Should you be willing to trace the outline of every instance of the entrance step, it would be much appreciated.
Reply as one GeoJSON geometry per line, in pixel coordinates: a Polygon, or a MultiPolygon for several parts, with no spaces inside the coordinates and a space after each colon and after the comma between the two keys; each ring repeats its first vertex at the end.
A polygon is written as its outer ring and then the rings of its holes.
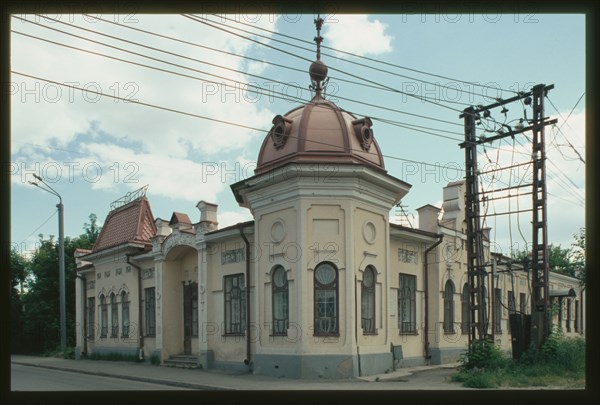
{"type": "Polygon", "coordinates": [[[185,368],[192,369],[199,368],[199,364],[198,357],[193,355],[185,355],[173,355],[168,359],[164,361],[164,366],[181,368],[185,368]]]}

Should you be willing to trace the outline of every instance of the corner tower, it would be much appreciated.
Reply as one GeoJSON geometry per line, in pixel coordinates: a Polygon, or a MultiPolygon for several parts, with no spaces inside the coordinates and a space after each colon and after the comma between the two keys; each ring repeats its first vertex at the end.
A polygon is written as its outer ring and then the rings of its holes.
{"type": "Polygon", "coordinates": [[[255,219],[255,255],[251,259],[252,272],[248,284],[254,291],[252,303],[256,335],[252,337],[252,361],[255,372],[285,377],[348,377],[376,373],[385,371],[391,363],[388,305],[389,265],[389,210],[409,191],[410,185],[387,174],[380,148],[374,136],[372,121],[367,117],[360,118],[343,110],[324,97],[328,68],[320,59],[320,30],[323,19],[315,20],[317,28],[317,60],[311,64],[309,72],[314,95],[309,102],[273,119],[271,129],[262,143],[254,176],[231,186],[238,203],[250,209],[255,219]]]}

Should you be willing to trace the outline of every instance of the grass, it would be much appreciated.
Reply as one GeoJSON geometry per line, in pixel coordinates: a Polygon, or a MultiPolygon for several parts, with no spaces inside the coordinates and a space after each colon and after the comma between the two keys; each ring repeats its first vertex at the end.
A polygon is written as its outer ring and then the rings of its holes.
{"type": "Polygon", "coordinates": [[[542,387],[555,386],[572,389],[585,388],[585,340],[581,338],[569,338],[563,337],[560,331],[556,329],[547,339],[543,346],[538,350],[532,347],[517,361],[507,357],[499,348],[490,341],[477,341],[472,344],[470,352],[462,356],[460,360],[459,372],[451,377],[452,381],[461,382],[465,387],[478,388],[525,387],[542,387]]]}

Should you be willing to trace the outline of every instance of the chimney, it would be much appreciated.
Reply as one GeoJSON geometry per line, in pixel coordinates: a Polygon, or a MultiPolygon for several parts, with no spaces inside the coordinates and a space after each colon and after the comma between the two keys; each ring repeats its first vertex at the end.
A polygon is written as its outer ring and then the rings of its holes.
{"type": "Polygon", "coordinates": [[[200,212],[200,221],[198,224],[198,229],[202,232],[208,232],[213,231],[218,229],[217,213],[218,205],[216,204],[206,202],[202,200],[196,206],[200,212]]]}
{"type": "Polygon", "coordinates": [[[438,231],[438,218],[440,211],[440,209],[432,205],[428,204],[417,209],[418,217],[418,228],[425,231],[437,233],[438,231]]]}
{"type": "Polygon", "coordinates": [[[167,221],[160,219],[162,218],[158,218],[155,220],[155,224],[157,229],[156,236],[161,236],[165,237],[169,235],[170,234],[172,230],[167,221]]]}

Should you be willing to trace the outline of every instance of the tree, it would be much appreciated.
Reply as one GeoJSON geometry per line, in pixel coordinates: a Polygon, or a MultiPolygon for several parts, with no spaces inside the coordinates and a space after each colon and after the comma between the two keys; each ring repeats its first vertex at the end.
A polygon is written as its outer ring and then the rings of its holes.
{"type": "Polygon", "coordinates": [[[571,245],[572,247],[571,254],[570,258],[574,265],[577,271],[577,278],[579,279],[582,286],[585,286],[586,280],[586,272],[585,253],[586,249],[585,242],[585,228],[580,228],[579,233],[573,235],[575,240],[571,245]]]}
{"type": "MultiPolygon", "coordinates": [[[[548,251],[549,271],[575,277],[575,273],[578,268],[578,264],[572,259],[573,251],[569,248],[562,248],[561,245],[556,245],[550,244],[548,247],[548,251]]],[[[531,262],[531,256],[529,251],[524,250],[517,253],[515,259],[521,262],[531,262]]]]}
{"type": "MultiPolygon", "coordinates": [[[[55,350],[60,344],[60,325],[58,261],[58,244],[51,235],[47,240],[40,234],[39,246],[28,261],[24,262],[29,275],[26,281],[26,293],[21,296],[20,300],[23,306],[20,318],[15,304],[15,316],[12,320],[22,319],[22,328],[19,332],[20,338],[14,337],[21,345],[12,346],[13,351],[36,353],[51,351],[55,350]]],[[[89,214],[90,223],[84,223],[84,234],[74,238],[65,237],[65,283],[67,327],[67,346],[73,346],[75,342],[75,288],[76,268],[74,253],[77,248],[91,249],[98,236],[100,228],[97,224],[96,214],[89,214]]],[[[11,257],[11,274],[15,272],[15,280],[25,280],[20,267],[19,255],[15,252],[14,265],[11,257]]]]}
{"type": "Polygon", "coordinates": [[[10,270],[11,288],[10,295],[11,343],[11,347],[18,351],[22,350],[21,343],[21,339],[23,332],[23,304],[21,298],[23,292],[23,288],[27,275],[27,268],[28,266],[27,259],[22,256],[14,247],[10,253],[10,270]]]}

